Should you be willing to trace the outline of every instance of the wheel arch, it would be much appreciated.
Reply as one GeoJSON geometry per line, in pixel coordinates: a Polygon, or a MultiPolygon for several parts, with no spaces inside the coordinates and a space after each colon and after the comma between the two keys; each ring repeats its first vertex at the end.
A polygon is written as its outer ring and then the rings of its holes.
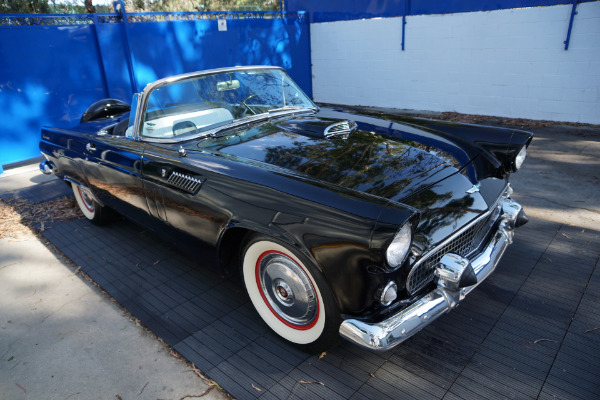
{"type": "Polygon", "coordinates": [[[226,271],[230,273],[234,272],[238,270],[242,248],[246,239],[253,234],[260,234],[277,239],[294,248],[305,256],[320,270],[323,269],[314,258],[305,244],[283,229],[276,225],[270,226],[262,226],[257,224],[229,223],[222,231],[217,242],[216,251],[220,266],[226,271]]]}

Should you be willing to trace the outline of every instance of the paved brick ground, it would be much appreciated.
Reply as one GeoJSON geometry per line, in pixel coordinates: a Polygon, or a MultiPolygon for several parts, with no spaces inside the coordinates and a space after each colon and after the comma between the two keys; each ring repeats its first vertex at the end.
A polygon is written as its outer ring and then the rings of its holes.
{"type": "Polygon", "coordinates": [[[204,265],[182,245],[175,246],[134,224],[124,220],[101,228],[82,220],[54,223],[43,234],[143,323],[238,399],[328,399],[442,399],[514,398],[521,399],[579,398],[584,399],[600,398],[600,328],[600,280],[600,232],[535,219],[517,231],[515,243],[509,248],[495,273],[466,299],[458,309],[444,316],[404,344],[389,352],[375,354],[345,342],[322,357],[304,354],[278,340],[266,327],[252,307],[239,279],[222,277],[211,265],[204,265]]]}

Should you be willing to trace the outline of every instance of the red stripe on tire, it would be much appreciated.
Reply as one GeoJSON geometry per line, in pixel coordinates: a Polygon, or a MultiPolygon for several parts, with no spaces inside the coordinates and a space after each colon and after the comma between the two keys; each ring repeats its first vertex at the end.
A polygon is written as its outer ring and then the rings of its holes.
{"type": "Polygon", "coordinates": [[[315,326],[319,318],[320,310],[318,294],[313,285],[309,275],[302,266],[295,262],[291,257],[284,253],[274,250],[270,250],[263,253],[258,259],[256,263],[255,271],[256,283],[259,290],[261,296],[264,302],[271,311],[282,323],[291,328],[297,330],[302,330],[300,331],[308,330],[315,326]],[[304,271],[308,277],[316,297],[317,311],[316,315],[314,319],[310,324],[306,325],[296,325],[289,322],[282,318],[272,307],[266,298],[260,282],[259,269],[260,264],[263,258],[272,253],[280,254],[290,259],[304,271]]]}

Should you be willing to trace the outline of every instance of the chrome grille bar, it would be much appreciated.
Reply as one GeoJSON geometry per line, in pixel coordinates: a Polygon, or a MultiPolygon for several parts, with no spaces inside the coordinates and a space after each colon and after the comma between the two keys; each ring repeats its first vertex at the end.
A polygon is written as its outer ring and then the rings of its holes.
{"type": "Polygon", "coordinates": [[[502,195],[497,200],[488,210],[441,243],[429,251],[419,260],[414,264],[410,271],[406,281],[406,288],[409,294],[415,294],[433,281],[435,269],[443,256],[447,253],[453,253],[465,257],[472,255],[480,246],[500,216],[500,202],[506,195],[502,195]]]}

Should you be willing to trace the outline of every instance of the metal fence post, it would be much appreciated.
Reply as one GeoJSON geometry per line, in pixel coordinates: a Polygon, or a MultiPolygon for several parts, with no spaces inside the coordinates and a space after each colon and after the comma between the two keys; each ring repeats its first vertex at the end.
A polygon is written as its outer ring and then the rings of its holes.
{"type": "Polygon", "coordinates": [[[124,41],[126,53],[126,61],[127,61],[132,90],[132,94],[138,92],[138,85],[134,69],[132,52],[131,51],[131,46],[128,33],[128,19],[123,0],[117,0],[112,3],[116,13],[120,15],[123,21],[123,31],[124,41]]]}
{"type": "Polygon", "coordinates": [[[96,47],[96,52],[97,56],[103,85],[106,97],[110,97],[110,92],[107,80],[106,72],[104,66],[102,52],[97,28],[98,24],[98,18],[96,13],[92,14],[93,24],[93,29],[96,47]]]}
{"type": "Polygon", "coordinates": [[[578,1],[579,0],[573,0],[572,8],[569,23],[568,29],[567,36],[566,40],[564,42],[565,46],[564,50],[568,50],[569,46],[572,28],[573,26],[574,18],[577,13],[576,9],[578,1]]]}
{"type": "Polygon", "coordinates": [[[408,0],[405,0],[404,2],[402,18],[402,31],[401,50],[405,52],[405,31],[406,21],[406,17],[408,10],[407,11],[408,5],[408,0]]]}

